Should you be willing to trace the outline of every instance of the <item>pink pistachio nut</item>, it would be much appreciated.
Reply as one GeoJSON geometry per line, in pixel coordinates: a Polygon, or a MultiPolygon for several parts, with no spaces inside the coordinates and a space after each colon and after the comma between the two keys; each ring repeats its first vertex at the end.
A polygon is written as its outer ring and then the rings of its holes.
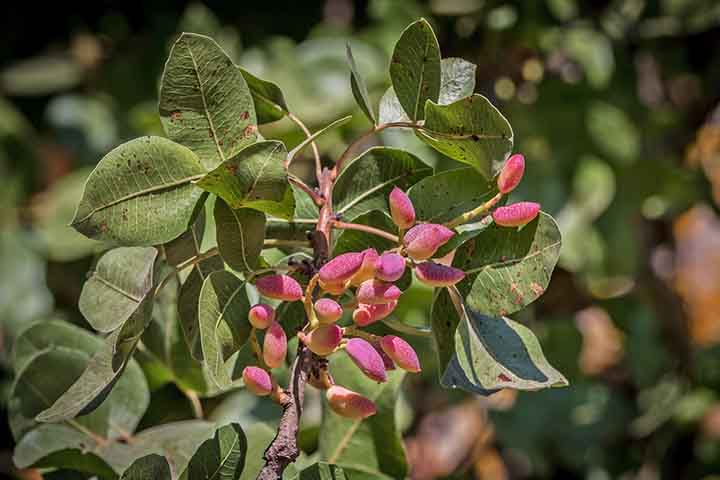
{"type": "Polygon", "coordinates": [[[349,281],[338,283],[327,283],[320,280],[319,283],[321,289],[325,292],[329,293],[329,294],[338,296],[343,294],[349,285],[349,281]]]}
{"type": "Polygon", "coordinates": [[[244,383],[248,390],[249,390],[256,395],[261,396],[266,396],[270,394],[272,390],[272,381],[268,372],[261,368],[254,366],[249,366],[244,368],[242,375],[244,383]]]}
{"type": "Polygon", "coordinates": [[[367,341],[361,338],[351,338],[345,346],[345,351],[348,355],[363,373],[370,378],[378,382],[383,382],[387,381],[387,377],[383,360],[375,348],[367,341]]]}
{"type": "Polygon", "coordinates": [[[341,342],[343,336],[343,332],[342,328],[335,324],[322,325],[307,334],[298,334],[299,337],[311,351],[320,356],[326,356],[333,352],[341,342]]]}
{"type": "Polygon", "coordinates": [[[415,351],[406,341],[399,337],[394,335],[385,335],[380,341],[380,346],[382,349],[395,364],[406,371],[416,373],[421,371],[419,360],[415,351]]]}
{"type": "Polygon", "coordinates": [[[503,167],[497,179],[497,186],[499,191],[504,194],[510,193],[512,191],[516,188],[522,179],[525,168],[525,160],[523,154],[515,154],[509,158],[503,167]]]}
{"type": "Polygon", "coordinates": [[[376,414],[376,406],[371,400],[357,393],[337,385],[333,385],[326,392],[326,398],[331,409],[337,414],[350,419],[363,419],[376,414]]]}
{"type": "Polygon", "coordinates": [[[406,233],[403,239],[405,250],[409,256],[415,260],[424,260],[432,257],[439,248],[455,235],[453,231],[443,225],[435,224],[421,224],[415,226],[406,233]]]}
{"type": "Polygon", "coordinates": [[[364,252],[348,252],[337,256],[323,265],[318,272],[320,282],[327,284],[340,284],[349,280],[359,271],[363,264],[364,252]]]}
{"type": "Polygon", "coordinates": [[[268,367],[273,368],[278,368],[284,363],[287,351],[287,338],[283,329],[279,323],[274,321],[267,330],[264,338],[263,347],[263,358],[268,367]]]}
{"type": "Polygon", "coordinates": [[[359,303],[370,304],[384,304],[389,303],[398,299],[403,292],[396,286],[390,283],[381,281],[381,280],[372,279],[364,282],[359,286],[356,292],[356,296],[359,303]]]}
{"type": "Polygon", "coordinates": [[[394,252],[384,252],[379,258],[378,266],[375,273],[375,277],[381,280],[389,282],[395,282],[401,278],[405,269],[405,258],[394,252]]]}
{"type": "Polygon", "coordinates": [[[391,216],[395,225],[402,229],[407,229],[413,226],[416,220],[416,214],[412,202],[405,192],[395,186],[389,196],[389,204],[391,216]]]}
{"type": "Polygon", "coordinates": [[[363,282],[374,277],[380,258],[377,251],[373,248],[369,248],[360,253],[363,253],[363,260],[360,268],[350,281],[350,285],[357,286],[363,282]]]}
{"type": "Polygon", "coordinates": [[[533,202],[519,202],[508,206],[500,207],[493,211],[492,216],[495,223],[501,226],[508,227],[520,227],[530,222],[538,216],[540,209],[540,204],[533,202]]]}
{"type": "Polygon", "coordinates": [[[254,327],[258,329],[267,329],[276,318],[276,312],[270,305],[264,304],[257,304],[250,308],[248,315],[249,322],[254,327]]]}
{"type": "Polygon", "coordinates": [[[433,287],[447,287],[455,284],[462,280],[466,275],[463,271],[453,267],[440,264],[429,261],[425,261],[417,265],[414,270],[417,278],[422,282],[433,287]]]}
{"type": "Polygon", "coordinates": [[[303,294],[302,288],[298,282],[290,276],[282,274],[270,275],[259,278],[254,282],[258,290],[263,296],[274,299],[286,301],[296,301],[302,298],[303,294]]]}
{"type": "Polygon", "coordinates": [[[355,324],[361,327],[366,326],[388,317],[394,310],[398,303],[396,300],[385,304],[359,304],[353,312],[353,320],[355,324]]]}
{"type": "Polygon", "coordinates": [[[321,324],[331,324],[340,319],[343,313],[342,306],[334,300],[327,298],[320,298],[315,302],[314,307],[319,320],[321,324]]]}

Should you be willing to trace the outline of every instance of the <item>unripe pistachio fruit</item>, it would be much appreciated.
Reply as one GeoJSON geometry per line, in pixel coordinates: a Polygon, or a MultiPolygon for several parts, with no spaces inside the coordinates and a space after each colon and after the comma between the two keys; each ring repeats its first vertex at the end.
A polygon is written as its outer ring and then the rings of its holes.
{"type": "Polygon", "coordinates": [[[456,268],[436,263],[430,261],[426,261],[417,265],[414,270],[417,278],[422,282],[433,287],[447,287],[455,284],[462,280],[465,276],[464,272],[456,268]]]}
{"type": "Polygon", "coordinates": [[[392,282],[399,280],[403,275],[405,268],[405,259],[397,253],[393,252],[385,252],[379,257],[378,266],[375,273],[375,277],[383,281],[392,282]]]}
{"type": "Polygon", "coordinates": [[[500,207],[493,211],[492,216],[495,223],[501,226],[508,227],[519,227],[524,225],[536,218],[540,210],[540,204],[533,202],[519,202],[508,206],[500,207]]]}
{"type": "Polygon", "coordinates": [[[243,369],[242,376],[246,388],[256,395],[261,396],[266,396],[270,394],[272,390],[272,381],[268,372],[261,368],[254,366],[248,366],[243,369]]]}
{"type": "Polygon", "coordinates": [[[398,304],[398,301],[394,301],[384,304],[359,304],[353,312],[353,320],[356,325],[363,327],[372,324],[389,316],[398,304]]]}
{"type": "Polygon", "coordinates": [[[298,282],[290,276],[282,274],[270,275],[259,278],[254,282],[258,290],[263,296],[274,299],[286,301],[296,301],[302,298],[303,294],[302,288],[298,282]]]}
{"type": "Polygon", "coordinates": [[[299,333],[298,336],[303,343],[313,352],[318,355],[323,356],[327,355],[333,352],[341,342],[343,334],[342,328],[335,324],[322,325],[307,334],[299,333]]]}
{"type": "Polygon", "coordinates": [[[387,378],[383,360],[375,348],[366,340],[359,338],[351,338],[345,346],[345,351],[348,355],[363,373],[370,378],[378,382],[386,382],[387,378]]]}
{"type": "Polygon", "coordinates": [[[399,337],[394,335],[388,335],[381,338],[379,343],[381,348],[396,365],[405,370],[411,372],[416,373],[421,371],[419,360],[415,351],[406,341],[399,337]]]}
{"type": "Polygon", "coordinates": [[[284,362],[287,351],[287,337],[281,325],[277,321],[273,321],[267,330],[264,338],[263,347],[263,358],[268,367],[273,368],[279,368],[284,362]]]}
{"type": "Polygon", "coordinates": [[[525,166],[525,160],[523,154],[513,154],[507,161],[503,167],[497,179],[497,186],[499,191],[504,194],[510,193],[512,191],[517,187],[523,177],[525,166]]]}
{"type": "Polygon", "coordinates": [[[335,384],[326,391],[326,398],[331,409],[337,414],[350,419],[363,419],[376,413],[376,406],[371,400],[357,393],[335,384]]]}
{"type": "Polygon", "coordinates": [[[396,286],[390,283],[384,282],[380,280],[372,279],[364,282],[359,286],[356,292],[356,296],[359,303],[370,304],[384,304],[389,303],[398,299],[403,292],[396,286]]]}
{"type": "Polygon", "coordinates": [[[250,308],[248,315],[248,319],[252,326],[258,329],[265,329],[269,327],[271,323],[275,320],[276,316],[275,310],[270,305],[264,304],[257,304],[250,308]]]}
{"type": "Polygon", "coordinates": [[[318,272],[320,282],[327,284],[339,284],[350,280],[361,268],[365,254],[364,252],[347,252],[339,255],[329,261],[322,266],[318,272]]]}
{"type": "Polygon", "coordinates": [[[405,192],[395,186],[389,196],[389,204],[391,216],[395,225],[402,229],[407,229],[413,226],[416,220],[416,214],[412,202],[405,192]]]}
{"type": "Polygon", "coordinates": [[[342,316],[343,312],[342,306],[334,300],[327,298],[320,298],[315,302],[314,307],[319,321],[323,324],[330,324],[335,322],[342,316]]]}
{"type": "Polygon", "coordinates": [[[415,226],[406,233],[403,239],[405,250],[409,256],[415,260],[424,260],[433,256],[437,250],[449,240],[455,233],[447,227],[437,224],[421,224],[415,226]]]}

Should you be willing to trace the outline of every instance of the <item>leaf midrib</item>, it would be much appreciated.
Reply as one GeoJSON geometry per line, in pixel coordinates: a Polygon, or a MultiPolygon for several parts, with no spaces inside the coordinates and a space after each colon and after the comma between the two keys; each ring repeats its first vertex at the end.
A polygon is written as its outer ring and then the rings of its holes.
{"type": "Polygon", "coordinates": [[[216,130],[208,108],[207,103],[204,85],[200,77],[199,67],[198,66],[193,52],[190,46],[188,44],[186,48],[193,64],[194,70],[197,80],[201,98],[202,99],[204,111],[208,124],[213,136],[213,142],[215,145],[222,163],[225,161],[225,156],[219,143],[216,130]]]}
{"type": "Polygon", "coordinates": [[[95,214],[101,211],[111,207],[133,199],[139,197],[155,192],[169,189],[191,183],[204,177],[206,174],[197,174],[182,179],[140,190],[113,200],[103,205],[92,208],[85,216],[80,219],[73,220],[71,224],[73,226],[83,223],[95,214]]]}

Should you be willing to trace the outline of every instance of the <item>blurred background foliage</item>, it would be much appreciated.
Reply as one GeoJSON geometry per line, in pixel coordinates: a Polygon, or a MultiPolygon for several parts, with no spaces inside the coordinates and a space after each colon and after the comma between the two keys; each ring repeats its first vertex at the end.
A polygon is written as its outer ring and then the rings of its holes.
{"type": "MultiPolygon", "coordinates": [[[[33,322],[59,318],[86,326],[76,307],[81,287],[99,245],[66,227],[91,167],[114,145],[139,135],[162,132],[156,113],[158,81],[169,46],[178,31],[210,34],[246,69],[281,86],[291,110],[314,130],[349,112],[354,121],[319,140],[327,163],[368,126],[352,100],[344,44],[349,41],[376,103],[388,86],[387,67],[391,50],[403,27],[423,15],[434,24],[444,57],[460,56],[477,64],[477,91],[489,97],[505,113],[515,130],[516,150],[526,154],[528,177],[514,197],[540,201],[559,221],[564,237],[561,263],[545,296],[516,317],[537,332],[549,358],[571,381],[571,388],[518,395],[507,390],[483,399],[439,388],[432,349],[425,337],[415,337],[425,359],[423,376],[408,379],[398,409],[414,479],[454,478],[499,479],[719,479],[720,462],[720,110],[720,3],[711,0],[509,1],[473,0],[343,0],[276,2],[97,2],[82,10],[47,4],[42,14],[53,21],[48,27],[30,28],[31,5],[2,6],[0,56],[0,350],[2,399],[12,383],[8,359],[16,333],[33,322]]],[[[212,419],[238,419],[253,438],[269,441],[279,411],[269,402],[257,403],[241,390],[206,401],[212,419]]],[[[181,392],[145,363],[154,396],[143,424],[152,425],[193,415],[181,392]]],[[[419,327],[428,326],[429,291],[413,287],[395,322],[419,327]]],[[[452,164],[405,133],[383,134],[382,142],[410,148],[442,170],[452,164]]],[[[309,459],[316,448],[320,406],[311,394],[301,438],[309,459]]],[[[14,472],[11,464],[12,436],[3,424],[0,474],[42,479],[37,471],[14,472]]],[[[261,128],[267,136],[281,138],[292,148],[303,136],[287,119],[261,128]]],[[[298,175],[309,177],[311,164],[306,157],[297,166],[298,175]]]]}

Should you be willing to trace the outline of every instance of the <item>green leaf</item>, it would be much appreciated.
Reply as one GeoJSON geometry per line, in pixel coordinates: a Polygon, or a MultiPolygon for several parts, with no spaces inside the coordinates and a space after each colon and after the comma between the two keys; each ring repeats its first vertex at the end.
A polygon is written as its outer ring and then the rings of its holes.
{"type": "Polygon", "coordinates": [[[271,238],[291,240],[307,240],[307,232],[314,229],[319,215],[319,208],[308,194],[299,188],[293,185],[292,190],[294,198],[294,213],[291,220],[274,217],[267,219],[266,237],[271,238]]]}
{"type": "Polygon", "coordinates": [[[68,463],[68,458],[73,461],[72,468],[112,478],[113,474],[118,475],[125,471],[135,460],[149,454],[156,454],[164,456],[178,477],[184,472],[191,458],[203,442],[214,434],[216,427],[214,423],[197,420],[170,423],[151,428],[134,435],[130,431],[126,432],[127,440],[119,441],[94,435],[89,435],[87,431],[79,430],[64,424],[53,424],[43,425],[26,435],[18,444],[15,450],[13,460],[20,469],[32,466],[62,466],[68,463]]]}
{"type": "Polygon", "coordinates": [[[429,101],[425,106],[425,123],[423,128],[417,131],[418,136],[426,143],[440,152],[457,161],[471,165],[489,179],[495,176],[512,151],[513,141],[513,131],[505,117],[482,95],[475,94],[445,106],[429,101]]]}
{"type": "Polygon", "coordinates": [[[238,67],[250,90],[259,125],[273,122],[281,119],[290,112],[287,105],[283,94],[279,87],[274,83],[257,77],[243,68],[238,67]]]}
{"type": "Polygon", "coordinates": [[[407,193],[413,204],[418,220],[431,223],[445,223],[489,200],[497,193],[495,182],[489,181],[472,168],[459,168],[438,173],[424,178],[411,187],[407,193]]]}
{"type": "Polygon", "coordinates": [[[441,62],[439,45],[431,26],[425,19],[421,19],[407,27],[396,44],[390,66],[390,75],[393,87],[400,103],[411,120],[422,120],[425,114],[424,107],[427,100],[438,102],[441,80],[441,62]]]}
{"type": "Polygon", "coordinates": [[[338,177],[333,190],[333,202],[336,213],[341,215],[344,220],[351,221],[359,216],[374,210],[389,212],[388,201],[388,196],[394,186],[406,190],[415,183],[433,173],[433,169],[413,154],[399,149],[384,147],[373,147],[356,158],[345,166],[338,177]]]}
{"type": "Polygon", "coordinates": [[[204,171],[196,155],[190,150],[167,139],[149,136],[129,141],[115,148],[100,161],[87,180],[83,194],[72,221],[72,226],[81,233],[96,240],[110,241],[124,245],[152,245],[169,242],[188,229],[194,218],[198,204],[204,193],[191,182],[202,178],[204,171]]]}
{"type": "Polygon", "coordinates": [[[476,65],[461,58],[451,58],[442,59],[441,64],[441,83],[438,102],[437,103],[441,105],[447,105],[461,99],[472,95],[475,89],[476,71],[476,65]]]}
{"type": "Polygon", "coordinates": [[[455,353],[445,367],[441,379],[441,384],[447,388],[460,388],[468,392],[486,395],[503,388],[511,388],[519,390],[536,390],[551,387],[568,386],[567,380],[547,362],[537,339],[530,329],[505,317],[495,318],[484,315],[461,303],[460,308],[462,314],[454,335],[454,343],[455,353]]]}
{"type": "Polygon", "coordinates": [[[175,239],[162,246],[165,254],[165,258],[170,265],[177,266],[193,257],[197,256],[200,252],[206,226],[206,218],[205,209],[202,209],[198,215],[196,220],[187,231],[175,239]]]}
{"type": "Polygon", "coordinates": [[[519,230],[514,228],[501,227],[494,224],[485,230],[481,234],[457,251],[453,265],[466,272],[466,278],[457,286],[465,297],[469,308],[488,315],[497,317],[511,314],[520,310],[542,295],[547,287],[559,256],[561,245],[561,235],[557,225],[550,215],[542,212],[537,218],[519,230]]]}
{"type": "Polygon", "coordinates": [[[375,116],[373,110],[372,104],[369,97],[367,86],[359,71],[352,53],[351,47],[347,43],[346,48],[347,57],[351,72],[350,81],[351,79],[351,89],[354,97],[358,105],[370,121],[374,124],[376,123],[375,116]]]}
{"type": "Polygon", "coordinates": [[[138,404],[116,407],[114,413],[117,419],[120,411],[125,408],[131,410],[124,415],[129,418],[138,418],[136,409],[141,405],[143,413],[149,401],[149,396],[146,382],[141,370],[135,362],[129,363],[129,355],[123,355],[118,366],[113,364],[116,340],[119,331],[110,335],[105,341],[104,345],[89,359],[83,372],[65,392],[55,400],[52,404],[37,415],[37,421],[54,423],[85,415],[95,410],[104,402],[117,386],[121,397],[138,404]],[[121,379],[126,380],[122,385],[118,383],[121,379]]]}
{"type": "Polygon", "coordinates": [[[94,329],[106,333],[114,330],[126,322],[144,303],[153,288],[153,270],[158,251],[152,247],[119,247],[106,252],[98,261],[91,275],[84,285],[79,300],[79,308],[81,312],[94,329]]]}
{"type": "Polygon", "coordinates": [[[246,428],[247,444],[248,442],[245,467],[240,478],[242,480],[256,480],[258,475],[264,464],[263,453],[275,436],[275,429],[270,427],[267,423],[257,422],[246,428]]]}
{"type": "Polygon", "coordinates": [[[254,144],[246,148],[230,159],[224,162],[197,182],[198,186],[221,197],[232,209],[251,208],[288,219],[292,217],[294,205],[287,197],[291,197],[290,186],[284,166],[286,151],[284,144],[278,141],[267,141],[254,144]]]}
{"type": "Polygon", "coordinates": [[[364,420],[347,419],[336,414],[328,408],[324,408],[322,428],[320,432],[319,445],[320,458],[330,463],[353,468],[380,476],[384,474],[394,478],[404,478],[408,471],[400,433],[395,423],[395,408],[398,393],[404,374],[403,370],[388,371],[388,382],[380,384],[369,379],[362,373],[347,355],[335,355],[330,358],[330,368],[336,381],[341,385],[365,396],[375,402],[377,409],[376,414],[364,420]]]}
{"type": "Polygon", "coordinates": [[[178,297],[178,311],[181,325],[186,343],[193,357],[197,360],[202,360],[202,354],[200,340],[198,313],[198,304],[202,287],[205,280],[210,273],[219,270],[223,270],[224,266],[221,258],[215,256],[200,262],[194,266],[191,272],[181,286],[178,297]]]}
{"type": "Polygon", "coordinates": [[[206,440],[197,450],[191,459],[187,468],[187,479],[224,480],[232,480],[239,479],[245,464],[247,449],[247,439],[239,424],[228,424],[218,429],[213,438],[206,440]]]}
{"type": "Polygon", "coordinates": [[[246,208],[232,209],[223,200],[219,199],[215,201],[214,214],[216,226],[218,248],[223,259],[230,267],[241,272],[248,272],[257,269],[259,257],[262,250],[265,234],[265,215],[255,210],[246,208]]]}
{"type": "Polygon", "coordinates": [[[165,67],[161,82],[159,109],[161,119],[169,138],[188,147],[198,155],[205,169],[210,170],[234,156],[245,147],[255,142],[257,135],[257,122],[252,96],[242,73],[215,41],[208,37],[184,32],[174,44],[165,67]]]}
{"type": "Polygon", "coordinates": [[[311,136],[306,138],[294,148],[288,152],[287,156],[286,163],[290,164],[297,154],[320,136],[347,123],[352,119],[352,115],[348,115],[334,121],[328,125],[312,134],[311,136]]]}
{"type": "Polygon", "coordinates": [[[121,475],[121,480],[172,480],[170,467],[166,459],[162,456],[155,454],[151,454],[135,460],[127,470],[121,475]]]}
{"type": "Polygon", "coordinates": [[[250,304],[245,289],[245,282],[228,271],[216,271],[208,275],[203,284],[199,299],[198,312],[200,342],[204,361],[208,366],[212,379],[220,389],[229,386],[232,382],[232,370],[233,364],[225,364],[248,340],[251,330],[247,317],[250,308],[250,304]]]}

